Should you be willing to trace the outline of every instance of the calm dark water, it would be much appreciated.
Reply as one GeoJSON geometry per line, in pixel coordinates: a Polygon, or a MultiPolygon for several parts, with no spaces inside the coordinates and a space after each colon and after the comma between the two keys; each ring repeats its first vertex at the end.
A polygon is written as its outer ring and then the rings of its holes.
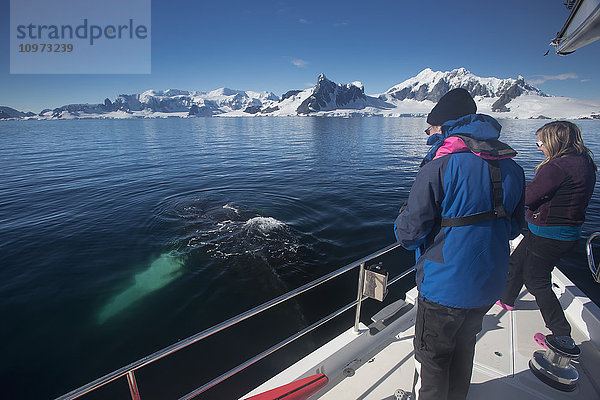
{"type": "MultiPolygon", "coordinates": [[[[100,376],[217,323],[394,242],[393,221],[409,190],[425,150],[424,118],[216,118],[144,120],[10,121],[0,122],[0,310],[1,317],[0,399],[42,399],[56,397],[100,376]]],[[[355,298],[356,282],[354,273],[318,292],[314,298],[302,298],[254,320],[143,370],[137,375],[143,398],[177,398],[355,298]]],[[[354,316],[350,315],[332,327],[324,329],[294,345],[291,352],[280,354],[198,398],[230,398],[239,396],[273,372],[296,360],[290,353],[306,351],[347,326],[354,316]]],[[[503,121],[503,139],[519,151],[518,159],[530,180],[543,155],[535,149],[535,131],[543,121],[503,121]]],[[[597,289],[588,275],[582,244],[560,267],[598,300],[597,289]]],[[[413,263],[413,253],[400,249],[383,260],[393,276],[413,263]]],[[[579,121],[587,145],[600,155],[599,121],[579,121]]],[[[583,231],[586,236],[600,228],[600,197],[594,196],[583,231]]],[[[89,398],[127,398],[126,384],[119,382],[89,398]]],[[[411,285],[411,278],[396,291],[402,292],[411,285]]]]}

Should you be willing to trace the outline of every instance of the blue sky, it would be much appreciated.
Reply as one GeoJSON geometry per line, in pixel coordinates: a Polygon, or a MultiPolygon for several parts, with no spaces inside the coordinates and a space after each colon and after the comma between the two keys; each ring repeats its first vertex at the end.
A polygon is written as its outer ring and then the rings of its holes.
{"type": "Polygon", "coordinates": [[[504,78],[522,76],[545,92],[554,95],[584,98],[600,98],[600,42],[593,43],[566,57],[557,56],[553,50],[544,58],[549,43],[569,15],[563,0],[493,1],[402,1],[398,0],[342,1],[239,1],[217,2],[173,0],[152,2],[152,73],[145,75],[13,75],[9,74],[9,0],[0,0],[0,55],[0,104],[21,110],[37,112],[70,103],[97,103],[122,93],[139,93],[145,90],[174,88],[207,91],[222,87],[244,90],[271,91],[279,95],[291,89],[303,89],[315,83],[319,72],[339,83],[362,81],[368,94],[380,93],[427,68],[446,71],[463,66],[478,76],[504,78]]]}

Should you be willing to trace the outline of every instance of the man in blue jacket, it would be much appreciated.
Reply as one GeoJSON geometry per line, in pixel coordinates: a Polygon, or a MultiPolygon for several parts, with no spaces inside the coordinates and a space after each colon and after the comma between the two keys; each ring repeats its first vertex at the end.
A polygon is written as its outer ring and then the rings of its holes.
{"type": "Polygon", "coordinates": [[[493,117],[476,113],[476,104],[465,89],[454,89],[443,96],[428,116],[427,143],[433,145],[422,163],[406,203],[395,223],[396,238],[405,248],[416,251],[416,279],[419,292],[414,342],[416,371],[413,392],[415,399],[465,399],[469,388],[472,371],[476,334],[481,331],[483,317],[503,292],[509,267],[509,241],[519,234],[523,219],[524,174],[522,168],[511,159],[517,152],[498,140],[501,127],[493,117]]]}

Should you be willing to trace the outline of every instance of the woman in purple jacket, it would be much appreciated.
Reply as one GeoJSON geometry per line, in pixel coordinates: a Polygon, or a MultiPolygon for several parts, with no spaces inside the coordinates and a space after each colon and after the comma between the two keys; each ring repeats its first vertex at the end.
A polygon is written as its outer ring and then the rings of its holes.
{"type": "MultiPolygon", "coordinates": [[[[511,256],[509,273],[504,293],[497,304],[508,310],[513,310],[515,302],[523,284],[535,298],[547,327],[557,339],[567,347],[571,347],[575,345],[570,336],[571,330],[560,304],[551,287],[551,272],[556,262],[567,252],[572,249],[581,235],[581,228],[585,218],[585,212],[595,186],[597,169],[589,149],[584,145],[580,131],[576,124],[565,121],[555,121],[545,125],[536,132],[538,149],[542,151],[546,157],[544,161],[536,167],[536,176],[526,185],[525,204],[528,208],[525,215],[530,229],[511,256]]],[[[545,347],[543,335],[537,334],[536,339],[545,347]]]]}

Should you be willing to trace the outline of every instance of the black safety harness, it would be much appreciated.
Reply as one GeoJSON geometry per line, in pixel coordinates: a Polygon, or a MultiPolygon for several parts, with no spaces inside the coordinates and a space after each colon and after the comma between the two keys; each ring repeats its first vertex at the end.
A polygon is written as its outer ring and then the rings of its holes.
{"type": "MultiPolygon", "coordinates": [[[[486,211],[453,218],[441,218],[441,227],[455,227],[471,225],[486,221],[494,220],[503,218],[510,220],[512,215],[506,211],[503,206],[503,192],[501,178],[501,171],[498,160],[483,159],[488,165],[493,193],[493,210],[486,211]]],[[[459,134],[452,135],[461,138],[470,151],[477,153],[485,153],[495,158],[502,158],[511,157],[517,155],[516,151],[506,144],[496,139],[491,139],[484,141],[477,140],[467,135],[459,134]]],[[[409,200],[406,200],[400,210],[400,215],[407,206],[409,200]]],[[[424,164],[430,160],[423,160],[421,168],[424,164]]]]}
{"type": "MultiPolygon", "coordinates": [[[[503,206],[503,192],[501,178],[501,171],[498,160],[483,159],[488,165],[493,193],[493,210],[481,212],[453,218],[442,218],[441,223],[441,227],[454,227],[471,225],[486,221],[494,220],[504,218],[511,220],[511,214],[506,211],[503,206]]],[[[478,141],[467,135],[460,135],[453,135],[460,137],[468,148],[474,152],[484,152],[494,157],[503,157],[516,155],[516,152],[508,145],[495,139],[484,141],[478,141]]]]}
{"type": "Polygon", "coordinates": [[[493,192],[493,210],[481,212],[453,218],[442,218],[441,223],[441,227],[456,227],[476,224],[481,222],[504,218],[510,220],[511,214],[506,212],[503,206],[503,192],[501,178],[501,171],[497,160],[490,160],[484,159],[488,164],[493,192]]]}

